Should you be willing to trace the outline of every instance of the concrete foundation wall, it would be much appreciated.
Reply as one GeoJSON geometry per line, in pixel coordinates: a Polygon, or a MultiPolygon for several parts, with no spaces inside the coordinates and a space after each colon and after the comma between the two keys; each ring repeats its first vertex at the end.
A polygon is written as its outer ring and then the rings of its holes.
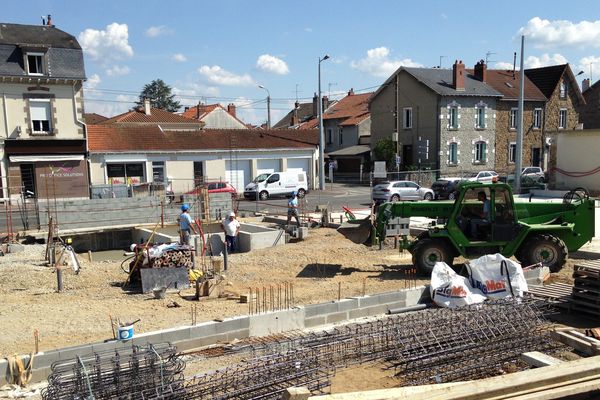
{"type": "MultiPolygon", "coordinates": [[[[429,299],[429,288],[424,286],[414,288],[360,297],[356,297],[325,303],[296,307],[292,309],[205,322],[191,326],[185,326],[140,334],[135,334],[131,341],[124,342],[114,340],[52,350],[37,354],[35,358],[32,383],[46,380],[51,371],[50,365],[56,361],[70,359],[95,352],[111,351],[136,345],[165,342],[175,344],[180,352],[225,341],[279,333],[294,330],[301,330],[353,319],[384,314],[390,309],[414,305],[429,299]]],[[[7,360],[1,360],[0,365],[0,387],[6,383],[7,373],[7,360]]],[[[29,356],[23,356],[26,363],[29,356]]]]}

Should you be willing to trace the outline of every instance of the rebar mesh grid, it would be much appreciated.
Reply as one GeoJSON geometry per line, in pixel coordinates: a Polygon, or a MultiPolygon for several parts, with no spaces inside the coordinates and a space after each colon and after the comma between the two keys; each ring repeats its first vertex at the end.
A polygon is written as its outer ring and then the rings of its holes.
{"type": "MultiPolygon", "coordinates": [[[[134,346],[107,352],[98,352],[71,360],[54,362],[52,366],[52,371],[48,379],[49,385],[42,393],[43,400],[72,399],[119,399],[141,391],[145,388],[154,387],[158,390],[164,387],[183,386],[183,371],[186,365],[176,351],[176,347],[165,343],[145,346],[134,346]]],[[[126,397],[133,399],[141,399],[144,397],[126,397]]]]}

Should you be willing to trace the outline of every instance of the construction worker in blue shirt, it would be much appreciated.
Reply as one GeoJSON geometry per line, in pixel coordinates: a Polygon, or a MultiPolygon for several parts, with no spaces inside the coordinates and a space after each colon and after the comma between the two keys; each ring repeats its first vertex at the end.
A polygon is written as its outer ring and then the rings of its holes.
{"type": "Polygon", "coordinates": [[[292,217],[294,217],[296,220],[298,228],[300,228],[300,223],[298,213],[298,199],[297,195],[298,195],[297,191],[293,191],[292,196],[288,201],[288,206],[287,219],[286,226],[288,226],[292,217]]]}
{"type": "Polygon", "coordinates": [[[195,226],[195,223],[189,213],[190,206],[188,204],[184,204],[180,207],[182,212],[179,216],[180,238],[180,244],[185,245],[190,245],[190,231],[194,231],[194,234],[199,234],[195,226]]]}

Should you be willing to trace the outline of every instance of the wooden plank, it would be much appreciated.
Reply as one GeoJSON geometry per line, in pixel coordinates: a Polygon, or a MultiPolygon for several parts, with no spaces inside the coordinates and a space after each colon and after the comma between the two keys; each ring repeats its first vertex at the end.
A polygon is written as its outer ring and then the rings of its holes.
{"type": "Polygon", "coordinates": [[[521,354],[521,359],[529,365],[536,367],[542,367],[551,365],[555,365],[564,362],[561,360],[556,358],[537,351],[529,352],[521,354]]]}
{"type": "Polygon", "coordinates": [[[403,388],[309,397],[314,400],[377,400],[407,398],[414,400],[501,400],[517,398],[521,400],[559,398],[564,393],[584,393],[590,390],[595,390],[600,383],[600,356],[596,356],[535,369],[473,381],[458,383],[452,386],[427,385],[419,387],[403,388]],[[405,390],[409,389],[416,390],[411,393],[405,390]]]}
{"type": "Polygon", "coordinates": [[[587,355],[600,355],[600,350],[589,342],[572,335],[567,332],[562,331],[560,332],[550,332],[551,337],[571,347],[576,350],[581,352],[587,355]]]}
{"type": "Polygon", "coordinates": [[[587,341],[591,344],[595,346],[600,348],[600,340],[597,339],[593,337],[588,336],[580,332],[571,330],[572,331],[568,331],[571,335],[575,336],[587,341]]]}

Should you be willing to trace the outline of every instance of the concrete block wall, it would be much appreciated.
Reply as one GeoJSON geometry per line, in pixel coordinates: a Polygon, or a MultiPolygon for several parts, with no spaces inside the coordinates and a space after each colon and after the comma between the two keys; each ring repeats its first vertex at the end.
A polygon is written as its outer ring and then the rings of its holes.
{"type": "Polygon", "coordinates": [[[131,225],[155,223],[161,221],[161,203],[159,197],[140,197],[136,198],[117,198],[74,200],[59,200],[46,203],[40,203],[39,208],[40,226],[48,226],[48,216],[57,216],[59,226],[61,230],[82,229],[121,225],[131,225]]]}
{"type": "MultiPolygon", "coordinates": [[[[51,371],[51,364],[56,361],[72,359],[78,355],[83,355],[101,351],[112,351],[132,346],[153,343],[169,342],[177,346],[178,351],[184,351],[221,342],[257,336],[262,336],[295,330],[302,330],[359,318],[380,315],[392,309],[410,306],[427,301],[429,297],[429,288],[424,285],[414,288],[360,297],[355,297],[324,303],[301,306],[287,310],[228,318],[200,323],[192,326],[185,326],[133,335],[133,339],[125,342],[113,340],[47,351],[35,356],[34,368],[31,383],[46,380],[51,371]]],[[[7,359],[0,360],[0,387],[7,382],[7,359]]]]}

